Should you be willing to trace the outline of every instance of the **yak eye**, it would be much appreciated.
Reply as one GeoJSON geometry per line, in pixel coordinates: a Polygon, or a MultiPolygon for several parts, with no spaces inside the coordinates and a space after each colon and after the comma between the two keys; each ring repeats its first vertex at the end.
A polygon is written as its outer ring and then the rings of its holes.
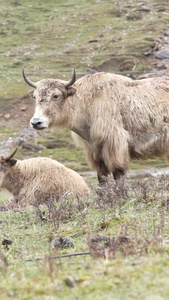
{"type": "Polygon", "coordinates": [[[51,97],[53,97],[53,100],[55,100],[60,96],[57,94],[55,94],[51,97]]]}

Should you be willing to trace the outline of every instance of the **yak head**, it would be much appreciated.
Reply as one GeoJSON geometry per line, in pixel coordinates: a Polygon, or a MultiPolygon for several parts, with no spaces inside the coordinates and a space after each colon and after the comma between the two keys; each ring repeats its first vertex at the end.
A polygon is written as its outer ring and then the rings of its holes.
{"type": "Polygon", "coordinates": [[[76,90],[72,86],[76,80],[76,74],[74,69],[71,80],[67,82],[61,80],[53,79],[43,79],[35,83],[28,79],[25,74],[24,68],[22,72],[24,79],[26,83],[36,89],[30,92],[30,96],[34,98],[36,102],[35,112],[33,117],[31,118],[30,123],[31,127],[38,129],[43,129],[48,127],[57,126],[64,126],[69,115],[68,110],[67,111],[69,97],[73,95],[76,90]]]}
{"type": "Polygon", "coordinates": [[[5,156],[0,154],[0,187],[4,187],[3,186],[4,179],[7,173],[8,175],[10,172],[10,168],[16,164],[17,160],[15,159],[13,159],[13,157],[15,154],[17,150],[17,147],[11,154],[5,157],[5,156]]]}

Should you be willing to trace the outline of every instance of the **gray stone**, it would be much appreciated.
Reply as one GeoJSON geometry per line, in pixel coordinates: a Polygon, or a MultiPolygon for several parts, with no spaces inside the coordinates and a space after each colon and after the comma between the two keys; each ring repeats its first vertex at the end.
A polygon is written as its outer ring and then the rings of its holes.
{"type": "Polygon", "coordinates": [[[161,59],[169,59],[169,48],[167,49],[163,49],[155,52],[155,57],[161,59]]]}

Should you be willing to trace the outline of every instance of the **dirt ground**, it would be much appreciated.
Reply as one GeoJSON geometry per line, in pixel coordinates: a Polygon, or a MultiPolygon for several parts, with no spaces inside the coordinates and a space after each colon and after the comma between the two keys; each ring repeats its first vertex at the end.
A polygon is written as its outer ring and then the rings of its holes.
{"type": "Polygon", "coordinates": [[[33,115],[35,106],[34,101],[27,96],[25,94],[25,96],[21,98],[16,100],[15,102],[0,113],[0,126],[8,127],[12,128],[12,127],[21,129],[29,126],[30,119],[33,115]]]}

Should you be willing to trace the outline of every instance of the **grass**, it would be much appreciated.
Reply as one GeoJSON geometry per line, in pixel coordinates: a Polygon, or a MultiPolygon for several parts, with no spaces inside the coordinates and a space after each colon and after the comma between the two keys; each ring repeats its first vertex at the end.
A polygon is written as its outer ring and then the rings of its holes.
{"type": "MultiPolygon", "coordinates": [[[[124,299],[124,294],[126,299],[135,299],[136,296],[139,299],[167,299],[169,292],[167,283],[168,269],[167,271],[168,263],[165,259],[156,255],[155,259],[152,263],[151,256],[148,263],[144,262],[133,267],[132,262],[126,260],[122,265],[121,260],[112,261],[108,264],[103,261],[96,262],[94,270],[86,262],[86,267],[82,267],[80,262],[75,266],[71,267],[71,271],[67,272],[69,265],[63,266],[64,265],[54,267],[53,275],[55,279],[50,278],[47,273],[49,266],[45,264],[46,269],[44,272],[44,265],[38,268],[40,272],[35,274],[33,270],[31,275],[27,270],[26,275],[29,283],[21,275],[14,271],[14,278],[2,288],[4,292],[7,286],[8,297],[19,299],[84,299],[91,299],[93,296],[96,299],[124,299]],[[67,278],[63,274],[66,270],[67,274],[71,274],[72,268],[76,276],[76,288],[71,288],[65,284],[67,278]],[[19,293],[18,292],[15,285],[19,281],[23,282],[20,288],[19,293]],[[142,286],[138,284],[141,276],[141,279],[142,286]],[[165,271],[161,272],[162,267],[165,271]],[[23,297],[26,293],[27,297],[23,297]],[[149,282],[151,282],[151,288],[149,283],[149,282]],[[149,290],[148,294],[145,293],[149,290]]],[[[6,299],[6,291],[1,295],[6,299]]],[[[21,267],[26,271],[25,266],[21,267]]],[[[4,277],[3,283],[6,281],[4,277]]]]}
{"type": "Polygon", "coordinates": [[[107,61],[107,67],[110,72],[131,71],[135,61],[135,71],[152,71],[152,67],[144,55],[144,52],[150,49],[153,45],[153,40],[159,36],[168,22],[166,1],[163,3],[165,10],[161,12],[159,8],[163,4],[158,0],[156,2],[149,0],[146,7],[150,10],[137,11],[140,7],[136,0],[126,4],[122,0],[117,3],[106,1],[93,1],[91,10],[89,0],[82,1],[68,0],[64,3],[60,0],[56,3],[51,0],[47,2],[39,0],[35,2],[31,0],[25,0],[24,3],[19,0],[14,1],[10,0],[6,1],[2,0],[0,8],[1,27],[0,29],[1,43],[0,62],[1,66],[0,79],[1,95],[2,99],[9,99],[0,104],[0,109],[3,109],[11,101],[27,93],[28,89],[23,80],[21,74],[22,67],[25,66],[27,74],[35,81],[46,76],[65,78],[69,78],[73,67],[77,68],[77,73],[79,77],[83,74],[87,73],[90,68],[98,68],[107,61]],[[131,62],[126,70],[126,63],[129,59],[131,62]]]}
{"type": "Polygon", "coordinates": [[[8,128],[0,126],[0,141],[6,139],[7,139],[12,136],[13,136],[13,128],[8,128]]]}
{"type": "MultiPolygon", "coordinates": [[[[1,245],[0,254],[0,263],[1,275],[0,290],[1,298],[6,299],[10,297],[17,299],[88,299],[94,298],[99,299],[125,299],[141,299],[168,299],[169,291],[167,284],[168,272],[168,265],[169,246],[167,241],[169,232],[168,197],[168,176],[134,181],[120,181],[116,187],[114,181],[110,180],[106,190],[92,188],[92,196],[88,199],[61,202],[57,207],[62,207],[59,214],[58,229],[56,229],[53,222],[42,220],[38,217],[35,208],[31,207],[0,212],[0,240],[2,244],[5,239],[11,241],[10,245],[1,245]],[[55,241],[60,237],[68,238],[74,244],[74,248],[61,247],[54,248],[55,241]],[[64,254],[76,253],[78,252],[90,252],[92,255],[55,259],[48,259],[48,257],[64,254]],[[107,237],[108,244],[104,241],[92,242],[92,238],[107,237]],[[43,260],[26,262],[26,259],[33,259],[39,257],[43,260]]],[[[44,217],[48,214],[44,205],[41,209],[44,217]]]]}

